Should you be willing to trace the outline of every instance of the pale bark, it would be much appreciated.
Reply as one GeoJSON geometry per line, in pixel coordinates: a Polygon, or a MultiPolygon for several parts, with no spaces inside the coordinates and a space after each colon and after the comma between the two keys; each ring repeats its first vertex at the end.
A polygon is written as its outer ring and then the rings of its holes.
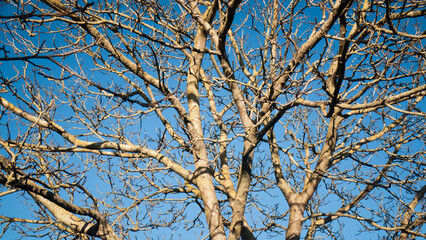
{"type": "MultiPolygon", "coordinates": [[[[200,81],[200,71],[203,57],[203,53],[197,52],[193,52],[190,56],[190,61],[191,65],[188,72],[187,79],[187,93],[188,103],[189,129],[191,136],[192,148],[195,164],[194,181],[199,189],[204,205],[204,211],[210,232],[209,234],[211,239],[226,239],[218,202],[213,183],[213,177],[211,173],[210,165],[203,138],[204,138],[201,123],[201,118],[198,86],[200,81]]],[[[207,37],[205,28],[202,26],[197,29],[197,33],[194,41],[194,48],[197,50],[201,50],[205,48],[207,37]]],[[[213,19],[213,17],[216,13],[217,9],[217,2],[214,2],[204,15],[203,20],[210,24],[213,19]]],[[[189,9],[196,15],[201,15],[201,14],[194,2],[190,3],[192,9],[189,9]]]]}
{"type": "Polygon", "coordinates": [[[97,211],[88,208],[80,207],[68,202],[61,198],[56,194],[40,186],[32,180],[26,179],[27,177],[21,172],[14,170],[14,164],[4,157],[0,155],[0,169],[9,173],[8,177],[0,173],[0,182],[4,185],[22,190],[26,190],[36,201],[44,206],[56,219],[60,223],[65,225],[68,229],[64,229],[77,234],[86,234],[92,236],[98,237],[105,240],[117,240],[121,239],[114,232],[112,228],[105,218],[97,211]],[[88,216],[94,219],[97,223],[86,222],[79,218],[76,214],[88,216]]]}
{"type": "MultiPolygon", "coordinates": [[[[415,216],[413,216],[414,210],[420,202],[420,201],[424,200],[424,197],[426,193],[426,185],[425,185],[419,190],[418,191],[413,199],[407,207],[406,213],[405,213],[401,222],[402,227],[406,228],[406,230],[410,230],[409,227],[410,219],[415,216]]],[[[408,239],[409,235],[409,231],[405,231],[405,228],[401,233],[401,234],[399,238],[400,240],[404,240],[408,239]]],[[[419,216],[417,217],[419,221],[420,222],[421,222],[420,218],[421,219],[425,217],[419,216]]]]}
{"type": "Polygon", "coordinates": [[[425,32],[419,22],[426,14],[426,4],[420,1],[401,2],[360,0],[313,1],[198,1],[194,0],[101,2],[43,0],[26,2],[10,1],[6,4],[17,12],[0,16],[0,29],[4,34],[0,48],[0,152],[6,157],[0,157],[0,184],[4,186],[0,197],[20,195],[23,203],[34,208],[35,218],[22,219],[0,211],[0,238],[10,229],[19,231],[23,238],[38,236],[40,229],[50,238],[115,239],[165,233],[174,238],[185,231],[201,239],[249,239],[279,237],[295,240],[307,229],[306,238],[345,238],[346,228],[355,220],[361,234],[371,230],[391,238],[426,237],[421,231],[425,223],[422,202],[425,193],[424,180],[425,111],[425,32]]]}

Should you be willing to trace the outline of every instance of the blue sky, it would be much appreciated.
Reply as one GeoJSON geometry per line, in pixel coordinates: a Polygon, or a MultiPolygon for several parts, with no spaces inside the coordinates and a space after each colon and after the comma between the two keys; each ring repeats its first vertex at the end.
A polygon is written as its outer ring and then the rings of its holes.
{"type": "MultiPolygon", "coordinates": [[[[84,176],[85,186],[101,199],[105,198],[106,203],[128,206],[132,202],[126,198],[119,202],[114,202],[112,195],[107,197],[101,194],[110,190],[108,178],[103,175],[97,176],[96,165],[90,163],[86,165],[86,160],[99,157],[86,154],[74,154],[69,157],[67,164],[82,169],[86,166],[90,168],[84,176]]],[[[99,71],[92,70],[98,68],[92,64],[90,57],[79,55],[67,57],[66,65],[77,71],[83,70],[88,78],[92,78],[105,86],[127,87],[125,81],[113,74],[108,75],[99,71]],[[84,69],[78,69],[76,59],[83,63],[84,69]]],[[[134,124],[130,124],[126,129],[137,134],[131,140],[139,141],[154,149],[159,145],[149,139],[162,135],[164,128],[153,113],[141,114],[141,118],[134,124]]],[[[0,198],[0,212],[8,216],[19,217],[31,217],[31,211],[23,202],[23,197],[16,198],[17,193],[0,198]]],[[[141,187],[140,195],[147,194],[153,190],[143,187],[148,185],[140,179],[139,173],[123,173],[120,164],[132,164],[119,158],[102,158],[97,162],[99,167],[110,167],[114,172],[127,174],[126,180],[141,187]]],[[[277,215],[285,214],[287,207],[284,198],[277,188],[270,189],[266,194],[258,189],[262,187],[260,183],[250,197],[258,199],[262,204],[276,206],[277,215]]],[[[148,204],[141,206],[142,211],[131,213],[141,215],[150,209],[155,209],[151,217],[155,218],[159,213],[178,210],[187,207],[186,217],[191,221],[197,217],[198,206],[194,203],[187,205],[182,202],[175,205],[162,205],[154,208],[148,204]]],[[[335,212],[342,204],[336,196],[330,194],[327,188],[332,181],[328,179],[320,186],[315,201],[324,200],[327,204],[321,207],[322,212],[335,212]]],[[[297,136],[303,139],[303,127],[308,127],[313,135],[319,135],[318,142],[323,133],[316,131],[315,124],[326,124],[328,120],[323,120],[318,111],[312,111],[303,123],[295,124],[294,129],[297,136]]],[[[207,229],[197,228],[186,230],[184,224],[175,224],[176,230],[171,239],[193,239],[204,238],[207,229]]],[[[269,151],[267,144],[260,144],[254,166],[254,174],[259,174],[263,170],[270,171],[269,151]]],[[[94,93],[90,99],[77,99],[81,105],[91,109],[102,108],[110,109],[116,102],[107,97],[97,97],[94,93]]],[[[55,117],[64,128],[71,129],[75,127],[84,127],[81,123],[62,121],[73,115],[73,111],[65,104],[56,110],[55,117]]],[[[356,235],[359,225],[357,221],[344,219],[344,224],[351,227],[345,227],[345,236],[361,239],[375,239],[377,235],[368,233],[356,235]]],[[[244,33],[247,40],[245,51],[253,49],[264,43],[264,38],[251,29],[244,29],[244,33]]],[[[21,72],[25,64],[15,61],[1,63],[0,68],[4,77],[9,78],[15,75],[12,65],[21,72]]],[[[131,239],[163,239],[165,228],[159,228],[146,233],[131,233],[131,239]]],[[[31,72],[31,76],[36,76],[37,81],[41,88],[50,92],[59,91],[59,86],[43,77],[35,72],[31,72]]],[[[246,216],[256,226],[260,226],[262,221],[269,222],[259,211],[249,205],[246,216]]],[[[284,127],[278,124],[276,128],[278,140],[283,148],[288,148],[293,144],[285,134],[284,127]]],[[[303,15],[303,20],[312,24],[321,20],[321,13],[317,10],[307,9],[303,15]]],[[[111,133],[114,128],[120,124],[127,124],[126,120],[116,120],[110,118],[102,121],[104,125],[112,129],[102,128],[103,133],[111,133]]],[[[231,144],[229,154],[233,154],[237,164],[241,153],[242,138],[238,138],[231,144]]],[[[45,60],[34,60],[37,64],[41,64],[51,70],[44,69],[43,73],[58,76],[60,72],[59,68],[45,60]]],[[[367,163],[383,163],[387,161],[387,156],[382,153],[363,158],[367,163]]],[[[35,45],[39,45],[46,40],[46,46],[50,45],[50,35],[46,34],[34,37],[28,37],[35,45]]],[[[184,154],[179,150],[172,150],[166,154],[174,155],[185,164],[190,162],[191,156],[184,154]]],[[[312,51],[313,56],[310,64],[315,62],[325,45],[325,41],[321,41],[312,51]]],[[[375,209],[380,203],[369,200],[363,202],[365,208],[361,210],[368,216],[369,209],[375,209]]],[[[169,182],[175,183],[182,180],[176,180],[174,174],[166,173],[160,175],[165,184],[169,182]]],[[[357,164],[350,159],[346,159],[339,164],[344,169],[353,169],[357,164]]],[[[312,26],[308,24],[299,27],[300,37],[307,37],[312,26]]],[[[46,137],[45,142],[51,141],[60,146],[64,140],[57,138],[56,133],[46,137]]],[[[3,116],[0,136],[4,139],[8,138],[5,124],[9,120],[3,116]]],[[[179,125],[173,120],[177,117],[173,110],[165,110],[165,116],[175,125],[179,125]]],[[[357,193],[364,186],[346,185],[342,183],[341,188],[349,188],[351,193],[357,193]]],[[[168,81],[172,86],[184,89],[185,85],[184,80],[180,86],[176,84],[180,79],[171,77],[168,81]]],[[[122,111],[125,115],[134,105],[125,103],[115,113],[122,111]]],[[[272,236],[262,232],[258,239],[282,239],[282,236],[272,236]]],[[[424,142],[416,141],[410,147],[414,149],[424,149],[424,142]]],[[[8,130],[13,138],[18,134],[18,127],[11,125],[8,130]]],[[[74,134],[88,134],[88,130],[84,128],[70,130],[74,134]]],[[[152,167],[148,161],[140,160],[137,166],[141,168],[152,167]]],[[[81,136],[82,140],[100,140],[94,134],[81,136]]],[[[245,12],[239,12],[236,17],[236,23],[246,18],[245,12]]],[[[7,93],[1,95],[13,104],[18,102],[7,93]]],[[[72,81],[78,79],[74,77],[66,81],[66,87],[76,87],[72,81]]],[[[0,8],[0,15],[7,15],[14,12],[5,8],[0,8]]],[[[371,124],[372,120],[380,118],[380,112],[371,116],[371,120],[366,120],[366,124],[371,124]]],[[[248,81],[240,71],[236,75],[239,80],[248,81]]],[[[194,224],[204,224],[204,216],[200,216],[199,221],[194,220],[194,224]]],[[[23,92],[20,80],[14,84],[18,90],[23,92]]],[[[371,125],[371,129],[380,129],[380,121],[376,124],[371,125]]],[[[18,237],[11,232],[5,239],[13,239],[18,237]]],[[[93,86],[86,89],[80,88],[83,93],[88,90],[97,91],[93,86]]],[[[169,198],[185,198],[186,194],[179,194],[169,198]]],[[[311,100],[316,100],[324,98],[324,96],[314,95],[311,100]]],[[[207,68],[211,63],[206,56],[204,64],[207,68]]],[[[283,121],[292,119],[292,115],[284,115],[283,121]]],[[[382,196],[385,200],[391,194],[384,191],[382,196]]],[[[92,118],[87,116],[86,120],[96,120],[97,116],[93,114],[92,118]]],[[[25,126],[19,125],[19,132],[25,132],[25,126]]],[[[149,73],[156,76],[154,69],[147,68],[149,73]]],[[[312,82],[312,87],[318,87],[320,81],[312,82]]],[[[203,119],[211,121],[211,115],[206,114],[203,119]]],[[[288,158],[282,153],[285,164],[289,164],[288,158]]],[[[117,180],[114,184],[119,188],[123,183],[117,180]]],[[[391,187],[389,191],[400,191],[398,187],[391,187]]],[[[226,116],[237,120],[230,111],[226,116]]],[[[65,44],[58,36],[55,42],[65,44]]],[[[247,13],[251,10],[249,3],[245,9],[247,13]]],[[[242,30],[235,35],[240,38],[243,34],[242,30]]],[[[333,46],[333,51],[337,52],[336,40],[333,46]]],[[[408,77],[400,82],[407,82],[412,80],[408,77]]],[[[302,74],[295,74],[294,79],[300,78],[302,74]]],[[[75,199],[82,198],[83,194],[77,194],[75,199]]],[[[297,150],[291,149],[292,153],[297,156],[297,150]]],[[[4,150],[0,149],[0,154],[7,155],[4,150]]],[[[227,96],[227,91],[222,91],[223,97],[227,96]]],[[[235,129],[236,133],[241,133],[242,129],[235,129]]],[[[67,99],[58,95],[58,100],[67,99]]],[[[263,27],[259,23],[258,28],[263,31],[263,27]]],[[[274,178],[270,178],[266,183],[272,182],[274,178]]],[[[420,107],[423,111],[425,107],[423,103],[420,107]]],[[[352,119],[348,119],[345,123],[351,123],[352,119]]],[[[374,148],[375,144],[370,144],[369,148],[374,148]]],[[[212,150],[211,154],[212,158],[216,152],[212,150]]],[[[282,219],[281,224],[285,225],[286,221],[282,219]]],[[[367,130],[358,134],[366,134],[367,130]]],[[[233,55],[229,56],[236,62],[233,55]]],[[[349,60],[356,63],[357,59],[349,60]]],[[[334,34],[335,28],[329,34],[334,34]]],[[[146,47],[145,52],[151,52],[146,47]]],[[[396,118],[400,113],[394,113],[396,118]]],[[[323,67],[328,68],[327,62],[323,67]]],[[[29,69],[34,66],[28,64],[29,69]]],[[[338,225],[337,221],[331,225],[338,225]]],[[[192,223],[185,220],[188,225],[192,223]]],[[[367,178],[369,173],[364,173],[367,178]]],[[[187,168],[193,168],[188,164],[187,168]]],[[[157,100],[163,98],[159,96],[157,100]]],[[[284,101],[284,97],[279,100],[284,101]]],[[[292,57],[291,53],[288,58],[292,57]]]]}

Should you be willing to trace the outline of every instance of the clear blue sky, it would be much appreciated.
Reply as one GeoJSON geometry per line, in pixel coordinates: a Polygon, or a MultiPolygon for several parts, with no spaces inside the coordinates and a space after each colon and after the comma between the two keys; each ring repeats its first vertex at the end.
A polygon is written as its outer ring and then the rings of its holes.
{"type": "MultiPolygon", "coordinates": [[[[0,214],[11,217],[32,218],[32,209],[24,203],[25,199],[17,193],[0,197],[0,214]]],[[[149,141],[148,137],[161,134],[164,129],[158,120],[152,115],[147,115],[137,124],[127,129],[137,132],[142,131],[141,136],[145,138],[146,144],[152,148],[156,149],[156,143],[149,141]]],[[[257,199],[263,204],[276,207],[277,213],[284,214],[287,209],[287,205],[281,193],[276,188],[271,190],[266,194],[262,192],[254,192],[252,196],[257,199]]],[[[104,85],[113,84],[119,85],[125,81],[114,75],[105,75],[98,72],[91,72],[95,67],[91,61],[90,57],[83,57],[79,55],[88,77],[99,79],[104,85]]],[[[85,186],[101,199],[105,196],[100,193],[109,192],[110,185],[102,181],[96,174],[96,168],[89,170],[85,178],[85,186]]],[[[331,180],[325,180],[325,184],[319,187],[317,201],[325,200],[326,204],[322,208],[322,212],[335,212],[341,205],[339,198],[328,194],[327,184],[331,184],[331,180]]],[[[377,235],[373,233],[366,233],[358,235],[359,221],[344,219],[344,232],[346,239],[376,239],[377,235]]],[[[206,233],[207,229],[197,228],[186,230],[183,225],[177,225],[174,233],[171,239],[202,239],[206,233]]],[[[168,228],[160,228],[145,233],[141,232],[129,234],[132,239],[168,239],[170,235],[168,228]]],[[[158,212],[175,211],[187,207],[187,218],[192,221],[199,210],[196,204],[187,205],[179,203],[173,208],[166,204],[154,209],[158,212]]],[[[0,69],[5,78],[10,78],[16,74],[12,67],[22,71],[23,63],[16,62],[1,62],[0,69]]],[[[247,51],[264,43],[264,38],[253,31],[246,29],[244,33],[248,39],[246,47],[247,51]]],[[[260,227],[263,221],[268,221],[254,208],[249,208],[246,213],[247,219],[256,226],[260,227]]],[[[256,159],[254,173],[260,172],[261,168],[258,164],[260,159],[267,159],[269,155],[268,145],[261,145],[256,159]]],[[[303,18],[307,18],[307,22],[319,22],[321,18],[321,12],[312,9],[304,12],[303,18]]],[[[18,132],[18,126],[12,126],[7,129],[1,124],[0,135],[3,139],[8,139],[8,134],[15,137],[18,132]]],[[[382,153],[364,158],[365,161],[376,164],[386,162],[386,155],[382,153]]],[[[69,157],[68,164],[73,163],[82,167],[87,154],[76,154],[69,157]]],[[[67,118],[73,112],[65,106],[56,111],[56,119],[67,118]]],[[[39,85],[44,89],[57,88],[53,83],[42,77],[37,75],[39,85]]],[[[42,60],[33,60],[52,70],[45,73],[59,73],[59,69],[48,61],[42,60]]],[[[363,201],[365,209],[360,211],[368,212],[368,208],[376,209],[381,203],[370,201],[363,201]]],[[[312,63],[316,60],[326,42],[320,42],[317,47],[312,51],[314,55],[312,63]]],[[[36,37],[30,38],[35,43],[40,43],[46,39],[48,44],[50,35],[41,34],[40,38],[36,37]]],[[[112,167],[116,171],[120,171],[120,159],[115,158],[102,165],[107,167],[107,163],[118,164],[112,167]]],[[[236,149],[232,154],[239,158],[241,147],[241,141],[237,140],[233,145],[236,149]]],[[[2,16],[13,14],[15,11],[1,5],[0,12],[2,16]]],[[[262,232],[258,239],[283,239],[283,236],[272,236],[262,232]]],[[[312,113],[307,119],[316,125],[319,120],[318,113],[312,113]]],[[[353,169],[354,161],[344,161],[340,166],[345,169],[353,169]]],[[[310,34],[307,26],[303,25],[298,30],[302,37],[310,34]]],[[[3,238],[8,239],[16,239],[19,235],[10,230],[3,238]]],[[[75,58],[69,57],[66,63],[72,68],[77,68],[75,58]]],[[[239,12],[236,17],[236,24],[244,20],[246,16],[244,12],[239,12]]],[[[425,148],[422,142],[416,142],[410,146],[415,150],[425,148]]],[[[175,180],[173,175],[165,174],[162,180],[171,183],[175,180]]],[[[389,188],[389,192],[383,192],[383,198],[388,197],[394,191],[398,191],[399,187],[389,188]]],[[[17,101],[7,93],[1,95],[13,104],[17,101]]],[[[98,103],[93,100],[87,100],[86,105],[96,107],[98,103]]],[[[70,129],[77,124],[62,122],[61,125],[70,129]]],[[[168,111],[166,116],[173,122],[174,116],[173,111],[168,111]]],[[[355,186],[349,186],[351,192],[355,193],[359,191],[355,186]]],[[[46,140],[62,141],[53,135],[46,140]]],[[[107,108],[111,105],[105,100],[102,106],[107,108]]],[[[265,161],[265,168],[270,168],[270,161],[265,161]]],[[[130,200],[123,200],[123,206],[130,204],[130,200]]],[[[119,122],[108,122],[109,126],[112,127],[119,122]]],[[[8,118],[2,118],[0,123],[5,124],[8,118]]],[[[1,155],[8,156],[4,150],[0,149],[1,155]]],[[[88,140],[95,139],[94,135],[83,139],[88,140]]],[[[184,198],[184,194],[170,197],[184,198]]],[[[107,198],[107,203],[113,203],[112,198],[107,198]]],[[[61,38],[56,38],[57,43],[62,43],[61,38]]],[[[250,4],[245,8],[247,12],[250,8],[250,4]]],[[[172,151],[172,153],[181,153],[181,151],[172,151]]],[[[48,237],[36,237],[44,240],[48,237]]],[[[199,218],[204,222],[204,215],[199,218]]],[[[278,136],[279,140],[284,140],[283,137],[278,136]]],[[[426,110],[423,104],[420,109],[426,110]]],[[[156,77],[155,72],[149,72],[156,77]]],[[[375,148],[373,143],[369,148],[375,148]]],[[[204,64],[211,64],[205,60],[204,64]]],[[[170,82],[177,81],[171,78],[170,82]]],[[[128,174],[135,177],[137,174],[128,174]]],[[[15,87],[20,87],[18,82],[15,87]]],[[[84,128],[81,132],[88,131],[84,128]]],[[[23,131],[20,125],[19,131],[23,131]]],[[[332,223],[338,225],[337,221],[332,223]]],[[[264,29],[259,25],[260,30],[264,29]]],[[[117,185],[122,184],[116,181],[117,185]]],[[[5,35],[0,35],[1,39],[5,35]]],[[[231,53],[231,58],[235,61],[231,53]]],[[[210,116],[206,116],[207,121],[210,116]]],[[[179,156],[184,158],[189,156],[179,156]]],[[[285,148],[290,146],[281,146],[285,148]]]]}

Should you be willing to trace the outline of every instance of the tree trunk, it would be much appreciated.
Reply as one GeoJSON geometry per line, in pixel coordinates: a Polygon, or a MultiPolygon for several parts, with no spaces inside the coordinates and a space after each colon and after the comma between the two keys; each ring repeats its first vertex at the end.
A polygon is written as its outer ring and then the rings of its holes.
{"type": "Polygon", "coordinates": [[[306,204],[301,201],[301,200],[297,201],[297,198],[293,203],[289,203],[290,208],[290,212],[288,228],[286,234],[286,240],[296,240],[300,239],[301,232],[303,223],[303,214],[305,210],[306,204]]]}

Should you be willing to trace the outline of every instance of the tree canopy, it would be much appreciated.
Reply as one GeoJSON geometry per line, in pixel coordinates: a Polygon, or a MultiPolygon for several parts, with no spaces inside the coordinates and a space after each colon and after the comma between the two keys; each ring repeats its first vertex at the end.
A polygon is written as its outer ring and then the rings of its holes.
{"type": "Polygon", "coordinates": [[[426,2],[421,0],[393,1],[351,0],[225,1],[177,0],[173,1],[135,0],[99,1],[51,0],[29,1],[10,0],[0,3],[0,227],[0,236],[37,237],[44,239],[231,239],[341,239],[355,236],[382,239],[405,239],[426,236],[425,191],[426,63],[426,2]]]}

